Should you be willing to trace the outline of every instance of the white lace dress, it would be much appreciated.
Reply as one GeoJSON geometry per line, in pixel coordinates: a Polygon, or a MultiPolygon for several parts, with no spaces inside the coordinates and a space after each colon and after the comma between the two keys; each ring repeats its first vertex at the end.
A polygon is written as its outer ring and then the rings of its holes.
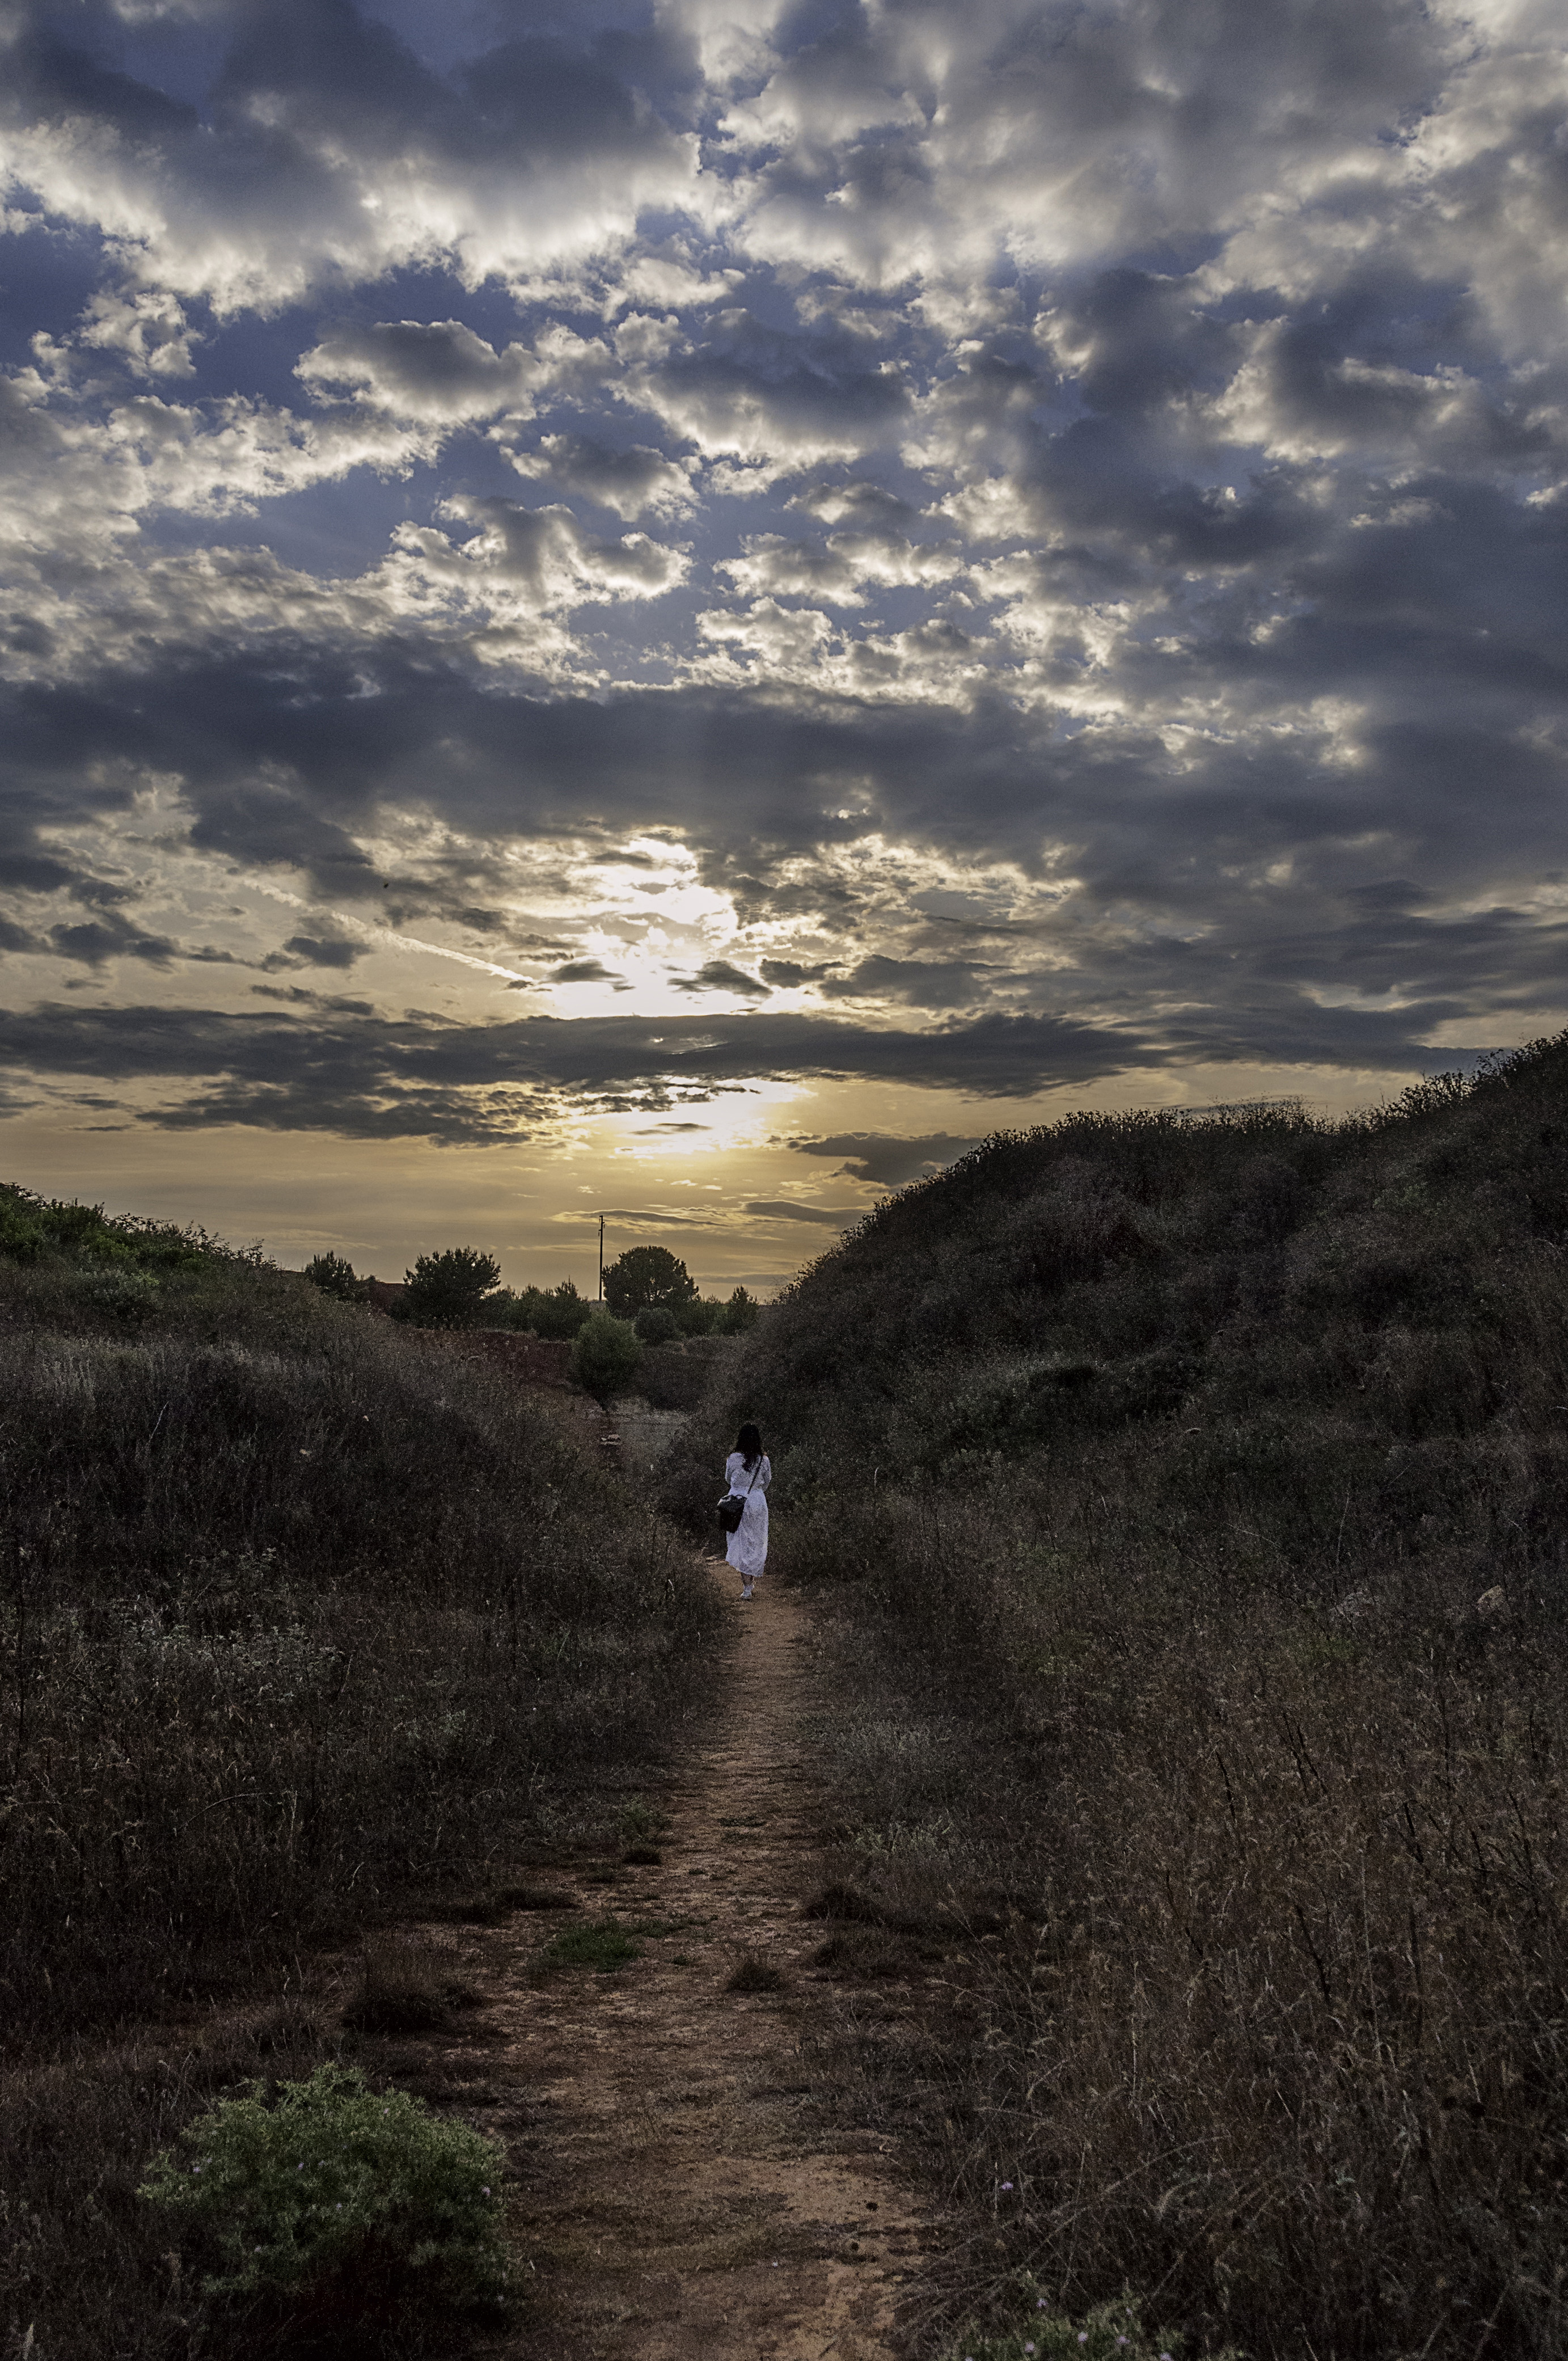
{"type": "Polygon", "coordinates": [[[739,1571],[748,1585],[763,1572],[768,1546],[768,1509],[765,1494],[771,1479],[771,1463],[765,1453],[754,1473],[748,1470],[742,1454],[733,1451],[726,1460],[726,1481],[730,1494],[747,1496],[740,1527],[727,1537],[726,1553],[729,1565],[739,1571]]]}

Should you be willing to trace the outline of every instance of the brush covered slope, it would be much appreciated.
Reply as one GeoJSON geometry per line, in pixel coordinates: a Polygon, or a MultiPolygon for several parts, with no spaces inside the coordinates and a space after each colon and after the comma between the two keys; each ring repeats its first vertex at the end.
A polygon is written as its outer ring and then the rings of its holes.
{"type": "MultiPolygon", "coordinates": [[[[1568,2342],[1568,1860],[1563,1802],[1568,1765],[1568,1036],[1418,1089],[1380,1116],[1330,1125],[1285,1109],[1085,1118],[997,1139],[883,1206],[799,1281],[748,1343],[722,1412],[761,1420],[777,1466],[775,1560],[837,1608],[858,1701],[835,1741],[849,1910],[892,1927],[958,1927],[967,2007],[938,2057],[883,2063],[883,2088],[969,2205],[970,2235],[948,2259],[949,2308],[1003,2328],[1024,2271],[1065,2312],[1136,2290],[1207,2348],[1315,2361],[1559,2355],[1568,2342]]],[[[724,1425],[714,1419],[669,1475],[671,1505],[705,1503],[724,1425]]]]}
{"type": "Polygon", "coordinates": [[[300,1948],[402,1913],[469,1916],[503,1910],[521,1869],[591,1836],[703,1692],[715,1666],[715,1603],[679,1538],[576,1441],[573,1421],[515,1391],[500,1371],[203,1236],[0,1191],[0,2350],[85,2361],[191,2361],[217,2353],[405,2354],[466,2349],[461,2323],[393,2305],[383,2273],[323,2345],[224,2310],[182,2268],[166,2218],[138,2192],[152,2161],[198,2114],[257,2076],[296,2080],[357,2050],[363,2009],[338,2020],[301,1991],[300,1948]]]}
{"type": "Polygon", "coordinates": [[[204,1989],[321,1931],[345,1927],[411,1889],[482,1885],[551,1791],[605,1763],[652,1752],[703,1668],[714,1610],[676,1536],[586,1456],[565,1423],[493,1371],[207,1238],[38,1201],[0,1191],[0,1613],[5,1683],[0,1745],[0,2010],[15,2030],[124,2016],[204,1989]]]}

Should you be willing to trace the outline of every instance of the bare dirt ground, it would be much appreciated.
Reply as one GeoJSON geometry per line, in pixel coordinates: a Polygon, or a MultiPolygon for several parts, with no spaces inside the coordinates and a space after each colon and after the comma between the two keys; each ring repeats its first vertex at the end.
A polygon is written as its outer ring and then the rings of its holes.
{"type": "MultiPolygon", "coordinates": [[[[518,2330],[484,2346],[488,2353],[552,2361],[866,2361],[897,2353],[900,2295],[934,2233],[883,2137],[857,2125],[820,2053],[850,2009],[895,2015],[908,2004],[893,1993],[850,1996],[814,1958],[829,1929],[802,1911],[820,1880],[816,1788],[801,1719],[808,1693],[806,1619],[795,1601],[762,1583],[752,1605],[734,1604],[736,1643],[726,1701],[699,1751],[658,1794],[668,1824],[643,1842],[660,1860],[618,1866],[551,1871],[547,1883],[576,1906],[519,1910],[502,1927],[441,1937],[486,2004],[461,2032],[421,2041],[422,2080],[509,2146],[519,2192],[509,2224],[529,2283],[518,2330]],[[575,1969],[541,1977],[539,1960],[554,1937],[611,1918],[642,1941],[642,1956],[611,1974],[575,1969]],[[738,1963],[749,1958],[778,1971],[778,1990],[727,1990],[738,1963]]],[[[714,1568],[729,1597],[736,1577],[714,1568]]]]}

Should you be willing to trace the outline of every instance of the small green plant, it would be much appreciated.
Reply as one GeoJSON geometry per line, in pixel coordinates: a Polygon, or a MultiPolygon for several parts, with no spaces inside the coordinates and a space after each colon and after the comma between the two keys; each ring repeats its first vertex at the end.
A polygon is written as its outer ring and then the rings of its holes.
{"type": "Polygon", "coordinates": [[[587,1969],[598,1972],[610,1972],[642,1956],[641,1941],[612,1917],[594,1924],[564,1928],[543,1949],[536,1965],[543,1973],[571,1969],[587,1969]]]}
{"type": "Polygon", "coordinates": [[[662,1303],[644,1306],[636,1312],[633,1323],[638,1338],[646,1345],[657,1345],[669,1342],[679,1334],[679,1323],[674,1312],[662,1303]]]}
{"type": "MultiPolygon", "coordinates": [[[[1016,2327],[998,2332],[969,2329],[949,2348],[943,2361],[1180,2361],[1183,2341],[1169,2329],[1145,2329],[1139,2300],[1127,2295],[1098,2307],[1078,2321],[1052,2311],[1029,2275],[1021,2273],[1015,2283],[1024,2317],[1016,2327]]],[[[1231,2347],[1215,2361],[1235,2361],[1231,2347]]]]}
{"type": "Polygon", "coordinates": [[[652,1838],[671,1826],[669,1815],[638,1798],[634,1798],[622,1806],[617,1818],[622,1839],[629,1841],[652,1838]]]}
{"type": "Polygon", "coordinates": [[[260,2081],[192,2123],[181,2136],[189,2159],[161,2152],[138,2194],[174,2213],[212,2264],[203,2284],[215,2297],[317,2296],[352,2270],[358,2283],[385,2285],[400,2279],[445,2300],[494,2302],[504,2292],[508,2272],[500,2232],[504,2158],[499,2148],[466,2125],[437,2120],[416,2096],[394,2090],[377,2093],[356,2069],[325,2064],[303,2081],[280,2083],[270,2102],[260,2081]]]}

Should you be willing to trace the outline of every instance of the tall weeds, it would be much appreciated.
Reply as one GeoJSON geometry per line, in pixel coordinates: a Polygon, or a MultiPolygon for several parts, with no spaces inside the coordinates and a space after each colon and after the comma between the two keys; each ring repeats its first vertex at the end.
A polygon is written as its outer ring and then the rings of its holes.
{"type": "Polygon", "coordinates": [[[1568,2331],[1568,1993],[1563,1402],[1568,1225],[1568,1044],[1559,1041],[1420,1092],[1379,1120],[1333,1126],[1275,1110],[1187,1124],[1155,1116],[1082,1121],[993,1143],[940,1179],[892,1202],[806,1279],[748,1346],[726,1411],[759,1417],[778,1468],[776,1545],[799,1578],[830,1587],[852,1630],[857,1705],[835,1741],[845,1866],[872,1910],[971,1927],[950,1968],[956,2029],[927,2068],[924,2135],[969,2210],[970,2235],[949,2264],[953,2306],[975,2306],[1020,2265],[1074,2312],[1132,2285],[1211,2342],[1304,2361],[1556,2355],[1568,2331]]]}

